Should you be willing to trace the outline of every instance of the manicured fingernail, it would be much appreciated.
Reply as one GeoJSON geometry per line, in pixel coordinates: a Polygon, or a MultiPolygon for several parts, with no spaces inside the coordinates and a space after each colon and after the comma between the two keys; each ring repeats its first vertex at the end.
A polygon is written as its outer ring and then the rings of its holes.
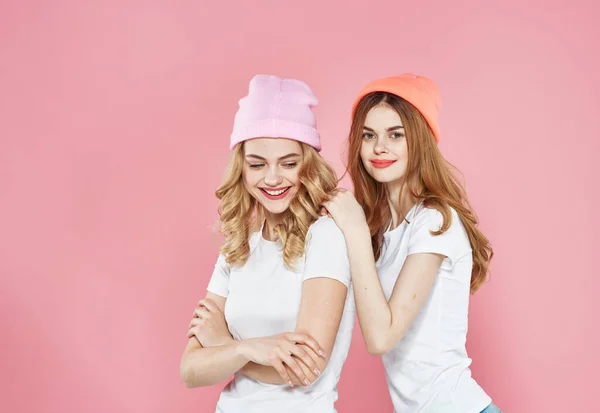
{"type": "Polygon", "coordinates": [[[325,357],[325,352],[323,350],[319,350],[319,355],[323,357],[325,357]]]}
{"type": "Polygon", "coordinates": [[[316,373],[314,374],[320,375],[321,374],[318,368],[314,368],[316,369],[312,370],[316,373]]]}
{"type": "Polygon", "coordinates": [[[290,387],[294,387],[293,383],[291,382],[293,381],[288,381],[288,385],[289,383],[290,387]]]}
{"type": "Polygon", "coordinates": [[[310,385],[310,383],[308,379],[306,377],[303,382],[307,385],[310,385]]]}

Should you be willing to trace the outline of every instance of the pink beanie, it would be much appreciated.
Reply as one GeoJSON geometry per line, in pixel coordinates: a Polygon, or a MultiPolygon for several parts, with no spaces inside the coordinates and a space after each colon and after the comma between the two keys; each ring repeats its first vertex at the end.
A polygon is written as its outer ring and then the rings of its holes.
{"type": "Polygon", "coordinates": [[[233,149],[238,143],[255,138],[284,138],[296,140],[307,144],[319,151],[321,150],[320,136],[316,128],[316,119],[312,108],[318,106],[318,100],[308,85],[301,81],[293,79],[284,79],[271,75],[256,75],[250,82],[248,95],[239,101],[239,108],[235,116],[233,131],[230,140],[230,148],[233,149]]]}

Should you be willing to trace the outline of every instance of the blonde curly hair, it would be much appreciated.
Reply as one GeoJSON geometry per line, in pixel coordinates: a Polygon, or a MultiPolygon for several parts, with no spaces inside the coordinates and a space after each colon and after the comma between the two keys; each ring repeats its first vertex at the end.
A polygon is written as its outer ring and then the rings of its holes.
{"type": "MultiPolygon", "coordinates": [[[[310,225],[318,219],[322,203],[328,200],[330,195],[337,185],[337,178],[333,169],[314,148],[301,142],[302,160],[299,173],[300,186],[289,207],[283,214],[283,219],[274,229],[282,242],[284,263],[290,269],[295,269],[295,262],[304,255],[306,236],[310,225]]],[[[264,218],[264,211],[262,206],[246,189],[243,182],[244,142],[235,147],[222,183],[216,191],[216,196],[219,200],[220,231],[226,240],[219,252],[224,255],[228,264],[233,267],[244,265],[250,253],[249,238],[251,233],[259,230],[264,218]]]]}

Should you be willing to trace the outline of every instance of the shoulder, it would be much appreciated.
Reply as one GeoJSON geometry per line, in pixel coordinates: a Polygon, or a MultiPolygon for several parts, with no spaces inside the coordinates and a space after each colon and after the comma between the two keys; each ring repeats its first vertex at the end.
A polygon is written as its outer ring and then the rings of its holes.
{"type": "Polygon", "coordinates": [[[450,208],[448,213],[444,214],[440,211],[434,208],[427,208],[419,205],[419,209],[415,211],[412,220],[408,217],[410,223],[409,244],[409,254],[422,253],[436,253],[448,257],[453,263],[470,250],[470,245],[468,236],[461,222],[459,215],[454,209],[450,208]],[[445,222],[447,218],[451,222],[445,222]]]}
{"type": "Polygon", "coordinates": [[[447,243],[451,246],[453,253],[446,256],[454,256],[463,252],[463,250],[470,249],[470,242],[467,233],[458,213],[455,209],[450,207],[446,218],[442,212],[434,208],[429,208],[419,205],[410,223],[411,228],[410,233],[411,242],[419,244],[423,243],[427,244],[432,242],[439,243],[447,243]],[[447,228],[441,233],[437,233],[447,224],[447,228]],[[450,219],[450,222],[446,224],[445,220],[450,219]]]}
{"type": "Polygon", "coordinates": [[[332,278],[342,282],[347,288],[350,284],[350,272],[346,246],[344,235],[332,218],[326,217],[321,217],[310,226],[307,236],[305,255],[304,280],[312,278],[332,278]]]}
{"type": "MultiPolygon", "coordinates": [[[[439,210],[435,208],[426,207],[422,205],[417,205],[412,219],[409,218],[409,222],[417,224],[416,226],[427,226],[430,231],[438,231],[445,223],[444,214],[439,210]]],[[[450,219],[449,228],[456,227],[463,227],[459,216],[455,208],[449,207],[450,213],[448,217],[450,219]]]]}
{"type": "Polygon", "coordinates": [[[346,246],[345,238],[342,232],[333,219],[325,216],[321,217],[310,226],[307,234],[306,241],[307,251],[312,251],[313,254],[317,250],[329,251],[331,254],[335,251],[344,252],[345,254],[346,246]]]}
{"type": "Polygon", "coordinates": [[[323,216],[318,219],[310,226],[308,232],[311,237],[324,237],[339,238],[343,239],[343,234],[333,219],[327,216],[323,216]]]}

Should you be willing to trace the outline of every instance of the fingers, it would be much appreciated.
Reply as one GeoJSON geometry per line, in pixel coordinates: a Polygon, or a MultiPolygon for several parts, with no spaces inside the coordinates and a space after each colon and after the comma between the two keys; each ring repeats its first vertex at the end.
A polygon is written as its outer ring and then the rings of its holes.
{"type": "Polygon", "coordinates": [[[291,385],[293,388],[294,384],[295,383],[302,383],[302,379],[295,374],[291,369],[290,367],[289,367],[285,364],[283,364],[284,367],[286,371],[290,378],[291,385]]]}
{"type": "Polygon", "coordinates": [[[211,314],[210,313],[207,309],[202,307],[199,307],[194,310],[193,317],[202,318],[206,319],[210,318],[211,314]]]}
{"type": "Polygon", "coordinates": [[[309,335],[304,333],[287,333],[286,338],[290,341],[297,343],[305,344],[322,357],[325,358],[326,356],[325,352],[320,346],[316,340],[309,335]]]}
{"type": "Polygon", "coordinates": [[[203,307],[204,307],[209,310],[207,311],[214,312],[220,312],[220,310],[216,303],[210,299],[206,298],[198,302],[198,306],[203,307]]]}
{"type": "Polygon", "coordinates": [[[329,216],[327,217],[332,218],[332,216],[328,209],[325,206],[326,203],[324,203],[319,212],[319,215],[322,216],[329,216]]]}
{"type": "Polygon", "coordinates": [[[203,320],[199,318],[193,318],[190,323],[188,327],[188,329],[190,329],[201,325],[204,324],[203,320]]]}
{"type": "Polygon", "coordinates": [[[198,325],[197,324],[195,325],[190,325],[189,329],[188,330],[187,337],[190,338],[196,335],[198,325]]]}
{"type": "Polygon", "coordinates": [[[283,347],[278,347],[276,351],[277,356],[285,363],[300,380],[304,385],[310,385],[312,379],[313,382],[315,378],[314,375],[304,371],[296,359],[292,357],[290,353],[282,348],[283,347]]]}
{"type": "MultiPolygon", "coordinates": [[[[314,360],[311,354],[303,349],[300,345],[292,345],[290,349],[291,354],[299,359],[313,374],[317,376],[321,374],[318,368],[317,361],[319,357],[317,354],[311,351],[314,356],[314,360]]],[[[305,348],[310,349],[309,346],[305,348]]]]}
{"type": "Polygon", "coordinates": [[[275,369],[285,382],[291,386],[292,387],[294,387],[293,383],[287,368],[286,367],[281,360],[277,357],[272,357],[270,361],[270,365],[275,369]]]}
{"type": "Polygon", "coordinates": [[[300,366],[305,376],[308,380],[310,382],[306,385],[315,382],[319,375],[315,373],[315,369],[317,371],[319,370],[317,368],[313,369],[311,369],[307,366],[301,361],[300,360],[293,357],[298,363],[300,366]]]}
{"type": "Polygon", "coordinates": [[[346,193],[349,192],[347,189],[343,188],[337,188],[331,192],[331,199],[333,199],[338,198],[342,196],[346,193]]]}
{"type": "Polygon", "coordinates": [[[303,345],[299,344],[298,347],[304,350],[308,355],[315,363],[315,366],[313,372],[314,370],[317,375],[321,375],[321,371],[319,369],[318,361],[320,356],[313,350],[309,347],[305,345],[303,345]]]}
{"type": "Polygon", "coordinates": [[[339,188],[335,190],[334,190],[329,200],[331,202],[341,201],[347,198],[353,198],[354,196],[352,192],[344,188],[339,188]]]}
{"type": "Polygon", "coordinates": [[[327,202],[324,202],[321,211],[320,215],[323,216],[328,216],[329,218],[333,218],[332,213],[332,209],[335,214],[335,209],[336,207],[332,200],[327,202]]]}

